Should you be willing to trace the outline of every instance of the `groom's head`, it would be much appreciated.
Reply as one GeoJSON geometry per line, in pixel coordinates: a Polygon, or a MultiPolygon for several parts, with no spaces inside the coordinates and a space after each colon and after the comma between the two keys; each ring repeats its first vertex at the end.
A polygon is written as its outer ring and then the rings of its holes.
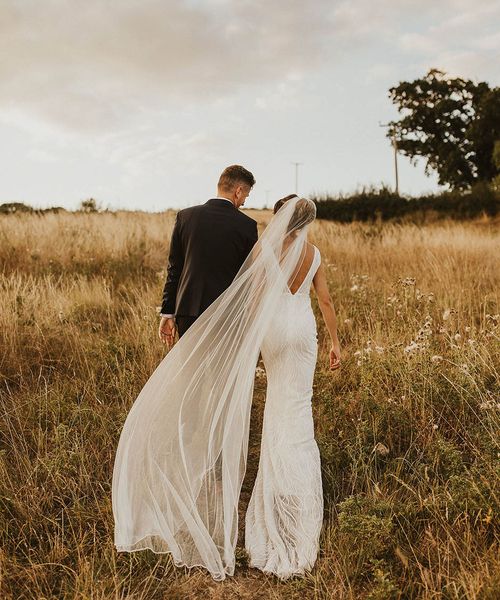
{"type": "Polygon", "coordinates": [[[240,165],[231,165],[225,169],[220,176],[218,183],[218,195],[230,199],[237,209],[243,205],[251,190],[255,183],[255,179],[252,173],[240,165]]]}

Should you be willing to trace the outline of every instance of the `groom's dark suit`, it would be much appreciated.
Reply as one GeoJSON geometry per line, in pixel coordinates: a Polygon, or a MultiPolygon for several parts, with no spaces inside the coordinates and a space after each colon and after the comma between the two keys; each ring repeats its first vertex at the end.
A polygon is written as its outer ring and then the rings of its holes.
{"type": "Polygon", "coordinates": [[[212,198],[204,204],[180,210],[177,214],[170,245],[169,260],[161,310],[161,314],[175,314],[179,335],[182,335],[189,325],[229,286],[257,240],[257,223],[234,206],[231,201],[219,198],[212,198]]]}

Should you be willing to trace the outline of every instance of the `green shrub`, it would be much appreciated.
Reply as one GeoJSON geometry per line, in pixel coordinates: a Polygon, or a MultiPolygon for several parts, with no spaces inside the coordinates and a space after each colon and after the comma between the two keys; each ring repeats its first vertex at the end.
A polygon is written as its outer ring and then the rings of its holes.
{"type": "Polygon", "coordinates": [[[485,183],[478,183],[467,192],[447,191],[437,194],[430,194],[417,197],[408,197],[400,196],[384,186],[379,189],[372,187],[365,188],[347,197],[342,196],[334,197],[328,195],[312,197],[316,205],[318,218],[342,222],[389,220],[432,220],[437,218],[468,219],[483,215],[496,216],[499,211],[500,192],[485,183]]]}

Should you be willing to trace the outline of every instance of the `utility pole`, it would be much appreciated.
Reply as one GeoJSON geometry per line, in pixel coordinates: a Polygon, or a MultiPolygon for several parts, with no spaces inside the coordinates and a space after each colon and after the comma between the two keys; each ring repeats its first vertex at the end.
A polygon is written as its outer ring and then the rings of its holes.
{"type": "MultiPolygon", "coordinates": [[[[394,149],[394,158],[395,180],[395,191],[396,195],[399,195],[399,182],[398,169],[397,154],[398,150],[396,136],[393,134],[391,137],[392,145],[394,149]]],[[[379,126],[383,127],[387,127],[390,125],[387,123],[381,123],[379,120],[379,126]]]]}
{"type": "Polygon", "coordinates": [[[298,194],[298,168],[299,166],[304,164],[305,163],[297,162],[292,162],[291,164],[295,165],[295,193],[298,194]]]}

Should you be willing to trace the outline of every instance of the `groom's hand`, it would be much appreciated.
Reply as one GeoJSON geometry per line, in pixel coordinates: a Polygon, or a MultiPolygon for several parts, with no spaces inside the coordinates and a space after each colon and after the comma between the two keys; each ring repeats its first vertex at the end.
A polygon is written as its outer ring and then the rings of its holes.
{"type": "Polygon", "coordinates": [[[176,326],[174,318],[162,317],[160,322],[159,329],[159,337],[162,343],[168,345],[166,346],[170,349],[175,342],[176,326]]]}

